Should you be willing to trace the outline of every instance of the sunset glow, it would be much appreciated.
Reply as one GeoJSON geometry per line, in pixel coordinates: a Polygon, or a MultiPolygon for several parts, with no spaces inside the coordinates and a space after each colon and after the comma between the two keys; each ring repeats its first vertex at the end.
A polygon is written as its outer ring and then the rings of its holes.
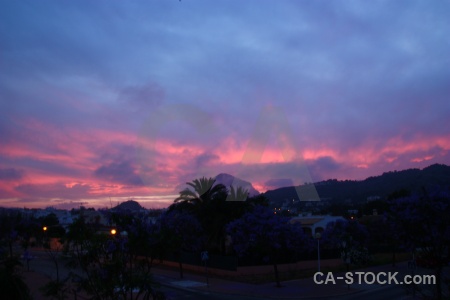
{"type": "Polygon", "coordinates": [[[280,0],[262,4],[258,1],[200,1],[139,1],[133,4],[121,0],[109,3],[77,1],[67,5],[58,1],[9,1],[2,4],[0,18],[0,206],[37,207],[76,207],[82,205],[103,207],[132,198],[146,207],[167,207],[187,182],[202,176],[213,177],[220,173],[228,173],[250,182],[261,192],[283,186],[288,182],[299,184],[330,179],[362,179],[389,171],[425,167],[435,163],[450,164],[450,59],[448,3],[408,2],[354,2],[340,1],[327,3],[280,0]]]}

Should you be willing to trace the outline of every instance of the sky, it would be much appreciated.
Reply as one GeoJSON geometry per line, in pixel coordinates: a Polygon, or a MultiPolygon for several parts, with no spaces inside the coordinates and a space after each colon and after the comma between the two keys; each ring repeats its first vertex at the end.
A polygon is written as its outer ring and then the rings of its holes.
{"type": "Polygon", "coordinates": [[[279,187],[331,179],[360,180],[389,171],[425,167],[435,163],[450,164],[450,1],[332,1],[238,0],[58,1],[26,1],[0,1],[0,206],[69,208],[78,206],[107,207],[132,198],[148,208],[168,207],[186,183],[196,178],[228,173],[250,182],[261,192],[279,187]]]}

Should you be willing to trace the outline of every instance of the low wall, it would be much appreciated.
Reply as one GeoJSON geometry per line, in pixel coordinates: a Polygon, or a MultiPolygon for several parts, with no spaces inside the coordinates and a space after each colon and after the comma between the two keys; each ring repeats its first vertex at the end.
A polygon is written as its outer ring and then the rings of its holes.
{"type": "MultiPolygon", "coordinates": [[[[208,267],[208,273],[210,274],[222,276],[245,276],[264,275],[273,273],[273,265],[263,265],[261,266],[251,266],[237,267],[236,271],[225,270],[221,269],[213,268],[208,267]]],[[[289,272],[296,271],[312,270],[317,268],[318,264],[317,260],[310,260],[306,261],[300,261],[296,263],[284,264],[279,264],[277,265],[279,273],[285,273],[289,272]]],[[[330,267],[338,267],[343,265],[342,259],[326,259],[320,261],[321,267],[325,268],[330,267]]],[[[201,273],[205,273],[205,266],[192,265],[183,263],[183,269],[201,273]]],[[[168,261],[162,261],[161,264],[166,266],[179,268],[179,262],[168,261]]]]}

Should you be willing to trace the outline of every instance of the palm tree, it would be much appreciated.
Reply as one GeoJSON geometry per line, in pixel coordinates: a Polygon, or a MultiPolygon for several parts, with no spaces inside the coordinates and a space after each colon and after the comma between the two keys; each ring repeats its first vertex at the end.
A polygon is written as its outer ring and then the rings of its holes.
{"type": "Polygon", "coordinates": [[[176,203],[188,203],[196,205],[204,205],[208,203],[218,194],[226,189],[224,185],[220,184],[214,185],[216,179],[203,177],[202,178],[193,180],[194,181],[185,183],[194,189],[192,190],[188,188],[181,191],[179,196],[173,201],[176,203]]]}
{"type": "Polygon", "coordinates": [[[229,193],[226,200],[227,201],[246,201],[249,193],[248,194],[248,190],[243,188],[244,187],[238,186],[236,190],[231,184],[229,193]]]}

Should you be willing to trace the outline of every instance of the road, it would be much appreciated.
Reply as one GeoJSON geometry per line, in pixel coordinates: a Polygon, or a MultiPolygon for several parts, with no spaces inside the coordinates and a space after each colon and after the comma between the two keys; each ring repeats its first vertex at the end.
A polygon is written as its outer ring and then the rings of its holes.
{"type": "Polygon", "coordinates": [[[161,286],[160,290],[166,295],[167,300],[195,299],[204,300],[212,299],[215,300],[224,300],[228,299],[245,300],[253,300],[262,299],[259,297],[253,297],[234,295],[215,294],[213,293],[199,291],[195,291],[181,290],[173,287],[165,286],[161,286]]]}
{"type": "MultiPolygon", "coordinates": [[[[246,300],[255,300],[260,298],[232,295],[228,295],[212,293],[206,291],[192,290],[185,289],[181,287],[174,287],[167,284],[168,279],[161,276],[154,275],[155,281],[160,281],[158,290],[163,292],[168,300],[189,299],[196,299],[203,300],[212,299],[223,300],[227,299],[246,300]]],[[[56,280],[56,268],[54,263],[50,258],[49,254],[44,251],[30,251],[33,257],[33,258],[30,262],[30,269],[46,275],[51,278],[56,280]]],[[[59,273],[60,278],[64,278],[68,276],[70,270],[65,267],[66,260],[64,258],[58,257],[59,273]]]]}
{"type": "Polygon", "coordinates": [[[359,299],[370,300],[389,299],[398,300],[409,299],[407,292],[403,286],[399,285],[389,285],[381,288],[369,290],[361,292],[354,294],[347,295],[339,297],[335,297],[332,299],[345,300],[354,300],[359,299]]]}
{"type": "MultiPolygon", "coordinates": [[[[196,289],[195,284],[201,284],[197,281],[188,282],[190,280],[181,281],[166,277],[154,273],[153,278],[161,285],[159,289],[166,295],[167,299],[173,300],[180,299],[228,299],[247,300],[264,299],[260,297],[243,296],[227,294],[221,294],[210,292],[204,287],[196,289]],[[189,286],[189,283],[194,284],[189,286]]],[[[411,294],[408,295],[405,285],[388,285],[384,286],[376,285],[362,287],[354,286],[354,288],[363,290],[349,295],[330,297],[329,299],[347,300],[362,299],[367,300],[384,299],[400,299],[398,300],[414,299],[411,294]]],[[[46,275],[51,278],[56,279],[55,265],[46,252],[42,251],[33,251],[32,255],[36,257],[30,263],[30,269],[46,275]]],[[[65,266],[65,258],[58,258],[60,278],[65,278],[68,274],[69,270],[65,266]]],[[[429,290],[434,286],[431,286],[427,289],[429,290]]],[[[420,296],[418,292],[416,296],[420,296]]]]}

